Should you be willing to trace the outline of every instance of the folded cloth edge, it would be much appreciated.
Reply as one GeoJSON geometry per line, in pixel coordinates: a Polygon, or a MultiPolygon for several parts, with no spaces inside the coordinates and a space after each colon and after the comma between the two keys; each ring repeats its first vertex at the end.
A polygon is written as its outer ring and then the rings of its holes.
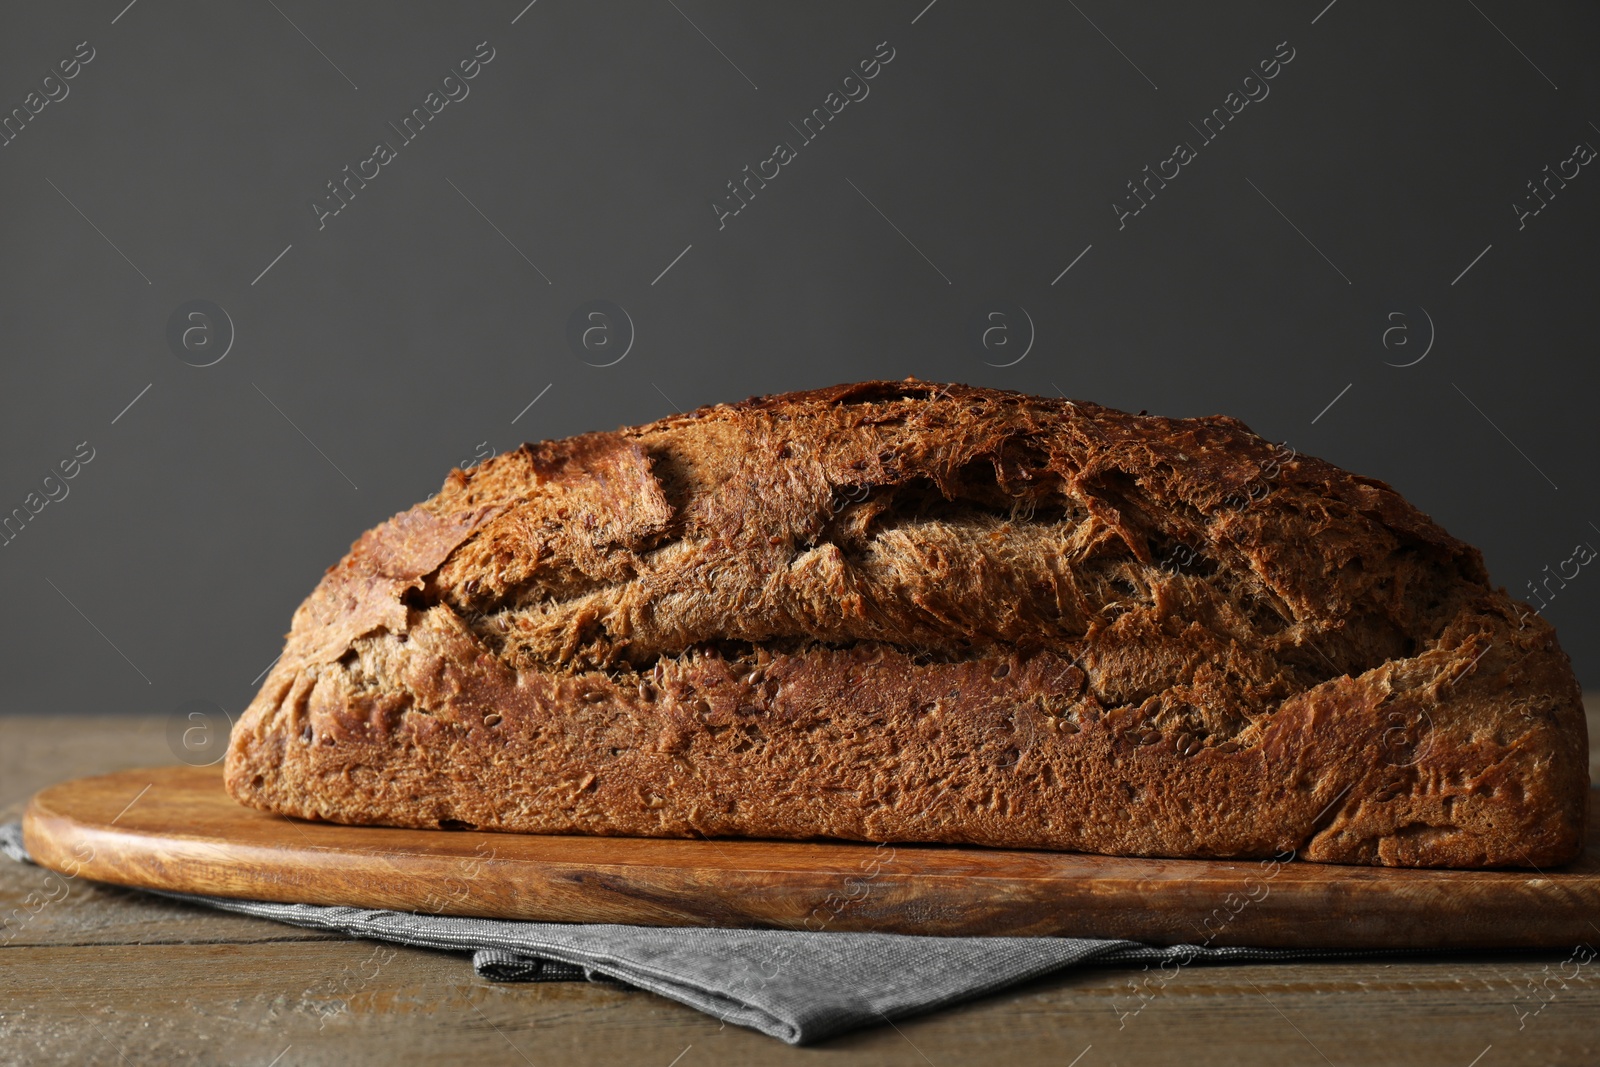
{"type": "MultiPolygon", "coordinates": [[[[472,952],[475,974],[490,981],[555,981],[602,977],[666,997],[724,1021],[754,1029],[795,1046],[851,1030],[937,1010],[998,991],[1067,967],[1083,964],[1149,964],[1322,959],[1403,955],[1413,950],[1315,950],[1181,945],[1158,947],[1131,941],[1046,937],[938,937],[891,934],[542,923],[432,915],[374,909],[247,900],[142,889],[151,895],[289,924],[430,949],[472,952]],[[839,995],[849,976],[828,969],[832,963],[861,959],[851,945],[871,947],[870,956],[884,962],[853,976],[862,981],[853,994],[839,995]],[[779,974],[765,975],[765,967],[779,959],[797,964],[788,982],[769,989],[779,974]],[[744,954],[745,974],[730,982],[732,958],[744,954]],[[695,968],[707,952],[722,953],[715,967],[695,968]],[[752,974],[750,951],[765,952],[752,974]]],[[[30,863],[18,821],[0,824],[0,850],[19,862],[30,863]]]]}

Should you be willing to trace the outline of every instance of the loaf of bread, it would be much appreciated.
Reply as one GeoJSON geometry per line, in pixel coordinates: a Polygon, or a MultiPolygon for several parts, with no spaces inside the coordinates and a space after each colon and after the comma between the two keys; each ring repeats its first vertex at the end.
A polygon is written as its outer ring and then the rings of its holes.
{"type": "Polygon", "coordinates": [[[1386,485],[1269,443],[1232,418],[1163,419],[1059,399],[910,380],[856,384],[710,407],[643,426],[525,446],[449,475],[440,493],[364,534],[296,611],[285,650],[232,735],[225,780],[237,801],[286,815],[348,823],[560,834],[854,839],[1057,849],[1156,857],[1255,857],[1292,849],[1305,860],[1400,866],[1549,866],[1572,860],[1582,845],[1588,787],[1587,740],[1579,686],[1549,624],[1490,583],[1479,552],[1449,535],[1386,485]]]}

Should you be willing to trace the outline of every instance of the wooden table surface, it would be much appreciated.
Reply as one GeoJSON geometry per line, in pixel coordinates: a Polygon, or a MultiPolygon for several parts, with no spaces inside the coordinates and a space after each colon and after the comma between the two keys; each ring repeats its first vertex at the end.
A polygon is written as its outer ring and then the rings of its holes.
{"type": "MultiPolygon", "coordinates": [[[[1073,1067],[1143,1064],[1447,1065],[1600,1064],[1600,958],[1581,964],[1568,952],[1483,953],[1318,963],[1191,966],[1160,986],[1130,968],[1085,968],[1038,980],[966,1005],[797,1049],[646,993],[590,983],[496,984],[475,978],[466,956],[357,941],[166,901],[77,880],[60,899],[44,900],[47,872],[0,858],[0,919],[19,912],[0,938],[0,1064],[362,1064],[439,1063],[699,1067],[706,1064],[925,1065],[1045,1063],[1073,1067]]],[[[33,790],[66,778],[172,761],[164,717],[0,716],[0,820],[17,818],[33,790]]],[[[1590,734],[1600,738],[1600,694],[1590,694],[1590,734]]],[[[1600,779],[1600,747],[1591,743],[1591,774],[1600,779]]],[[[1600,915],[1591,945],[1600,949],[1600,915]]]]}

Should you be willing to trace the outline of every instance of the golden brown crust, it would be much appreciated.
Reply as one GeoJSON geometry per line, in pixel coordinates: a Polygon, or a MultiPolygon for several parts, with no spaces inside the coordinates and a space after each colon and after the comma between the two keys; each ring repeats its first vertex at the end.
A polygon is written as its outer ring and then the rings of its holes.
{"type": "Polygon", "coordinates": [[[969,843],[1164,856],[1254,856],[1294,847],[1305,859],[1404,866],[1554,865],[1573,859],[1583,838],[1588,745],[1577,683],[1549,625],[1489,584],[1481,558],[1381,483],[1274,447],[1231,418],[1172,420],[993,390],[910,381],[865,383],[710,407],[648,425],[528,446],[451,475],[440,494],[364,535],[297,612],[285,652],[235,731],[226,766],[229,790],[244,804],[330,821],[604,834],[811,837],[969,843]]]}

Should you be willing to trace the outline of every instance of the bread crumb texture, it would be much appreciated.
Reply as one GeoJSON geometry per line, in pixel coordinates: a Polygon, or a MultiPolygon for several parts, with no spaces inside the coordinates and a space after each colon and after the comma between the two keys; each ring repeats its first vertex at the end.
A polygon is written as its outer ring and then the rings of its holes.
{"type": "Polygon", "coordinates": [[[642,426],[525,446],[449,476],[440,493],[363,535],[295,613],[285,650],[232,735],[227,786],[240,802],[288,815],[347,823],[639,836],[730,836],[960,843],[1167,857],[1256,857],[1292,849],[1304,860],[1399,866],[1535,866],[1567,863],[1581,849],[1588,791],[1587,740],[1578,684],[1549,624],[1490,584],[1481,557],[1380,482],[1274,446],[1232,418],[1169,419],[1002,391],[911,381],[864,383],[718,405],[642,426]]]}

